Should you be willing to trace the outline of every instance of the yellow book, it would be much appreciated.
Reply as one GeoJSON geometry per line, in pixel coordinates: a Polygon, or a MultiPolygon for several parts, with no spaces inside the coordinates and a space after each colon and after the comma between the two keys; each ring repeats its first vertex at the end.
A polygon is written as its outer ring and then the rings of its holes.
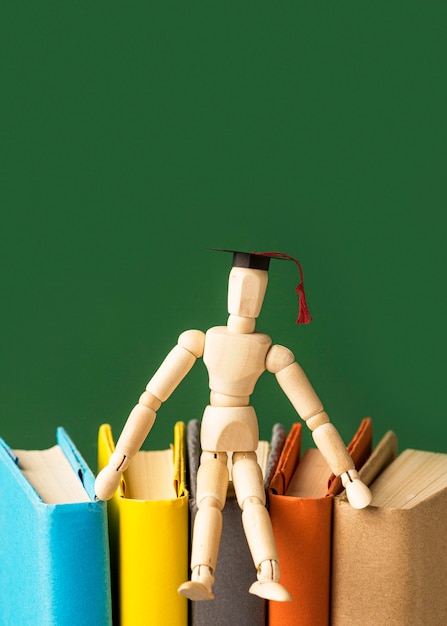
{"type": "MultiPolygon", "coordinates": [[[[185,426],[183,422],[177,422],[174,429],[174,444],[169,450],[140,451],[133,459],[116,493],[108,503],[111,561],[114,603],[114,616],[120,616],[121,626],[158,626],[165,623],[174,626],[188,626],[188,600],[177,593],[177,588],[189,577],[188,560],[188,493],[186,487],[186,457],[185,426]]],[[[110,425],[104,423],[100,428],[98,438],[98,471],[105,466],[115,447],[110,425]]]]}

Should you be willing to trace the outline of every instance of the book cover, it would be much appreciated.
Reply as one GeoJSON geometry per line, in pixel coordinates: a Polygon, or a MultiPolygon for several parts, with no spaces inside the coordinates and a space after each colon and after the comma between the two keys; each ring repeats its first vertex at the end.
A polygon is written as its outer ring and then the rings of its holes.
{"type": "MultiPolygon", "coordinates": [[[[292,596],[292,603],[269,602],[269,624],[276,626],[291,624],[299,626],[312,626],[329,624],[330,594],[331,529],[334,496],[343,490],[340,478],[334,477],[318,449],[309,449],[301,458],[301,423],[294,423],[288,436],[276,471],[269,486],[269,506],[274,533],[278,549],[282,584],[288,589],[292,596]],[[315,486],[306,480],[299,485],[297,481],[303,472],[312,479],[319,470],[319,484],[315,486]]],[[[372,443],[372,418],[364,418],[348,449],[358,470],[370,455],[372,443]]]]}
{"type": "MultiPolygon", "coordinates": [[[[188,492],[186,486],[186,447],[185,424],[177,422],[174,428],[174,442],[172,448],[165,450],[140,450],[130,464],[116,493],[108,503],[110,530],[110,545],[114,599],[114,617],[124,626],[144,626],[166,624],[173,626],[186,626],[188,622],[188,601],[177,593],[177,589],[188,577],[188,492]]],[[[99,469],[105,466],[114,449],[114,442],[110,425],[104,423],[100,428],[98,438],[98,455],[99,469]]]]}
{"type": "Polygon", "coordinates": [[[370,488],[373,496],[371,504],[366,510],[354,512],[343,494],[336,500],[334,506],[331,623],[335,626],[371,626],[383,623],[408,626],[419,625],[435,626],[447,623],[447,513],[447,454],[415,450],[405,450],[392,459],[397,445],[389,435],[378,447],[391,449],[391,453],[382,454],[382,471],[376,476],[376,472],[372,471],[370,488]]]}
{"type": "MultiPolygon", "coordinates": [[[[203,602],[191,602],[191,626],[203,626],[233,624],[240,626],[264,626],[267,622],[267,601],[248,592],[249,588],[256,578],[256,572],[244,532],[242,522],[242,512],[237,502],[230,482],[225,506],[222,512],[223,520],[223,527],[216,570],[216,578],[213,588],[214,600],[203,602]]],[[[190,510],[192,528],[197,508],[195,499],[196,489],[196,480],[201,451],[200,444],[200,423],[196,420],[191,420],[187,427],[187,442],[189,466],[190,510]]],[[[258,461],[263,471],[265,487],[269,483],[277,464],[285,439],[285,429],[279,424],[274,424],[270,443],[263,441],[258,449],[258,461]]]]}
{"type": "Polygon", "coordinates": [[[105,503],[94,500],[94,476],[63,428],[58,428],[56,434],[57,445],[45,451],[12,450],[4,440],[0,439],[0,489],[2,500],[0,511],[0,622],[3,626],[13,626],[31,624],[50,626],[109,626],[112,622],[110,578],[107,529],[107,516],[105,503]]]}

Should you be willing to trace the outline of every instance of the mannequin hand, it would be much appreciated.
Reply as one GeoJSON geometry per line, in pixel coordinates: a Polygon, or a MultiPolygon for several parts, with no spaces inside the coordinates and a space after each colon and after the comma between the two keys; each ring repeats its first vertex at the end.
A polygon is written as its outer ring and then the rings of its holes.
{"type": "Polygon", "coordinates": [[[360,509],[367,507],[370,503],[372,499],[371,493],[368,487],[360,480],[358,472],[355,470],[349,470],[341,475],[342,483],[346,490],[347,497],[349,502],[353,508],[360,509]]]}

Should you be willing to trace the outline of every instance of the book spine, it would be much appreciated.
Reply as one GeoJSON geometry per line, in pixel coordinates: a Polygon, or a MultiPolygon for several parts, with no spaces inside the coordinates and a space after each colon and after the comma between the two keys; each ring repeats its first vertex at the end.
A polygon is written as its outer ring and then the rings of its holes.
{"type": "Polygon", "coordinates": [[[110,579],[106,509],[106,502],[94,502],[58,505],[46,505],[46,526],[42,528],[44,547],[42,551],[42,566],[47,569],[42,573],[47,581],[46,585],[51,607],[51,620],[44,623],[60,626],[108,626],[112,625],[110,579]]]}
{"type": "Polygon", "coordinates": [[[36,515],[37,511],[33,504],[36,494],[17,467],[15,457],[2,440],[0,447],[0,487],[2,502],[0,509],[0,530],[2,538],[0,542],[0,623],[5,626],[14,626],[18,624],[46,624],[51,607],[49,597],[45,563],[47,552],[45,548],[45,535],[46,517],[44,508],[39,507],[40,515],[36,515]]]}
{"type": "MultiPolygon", "coordinates": [[[[267,601],[247,592],[250,586],[256,579],[256,571],[243,530],[241,510],[234,497],[229,497],[223,510],[223,529],[217,562],[215,583],[213,587],[214,600],[210,602],[191,602],[191,626],[205,626],[225,624],[235,624],[255,626],[264,626],[267,622],[267,601]]],[[[191,520],[193,524],[197,508],[193,507],[191,511],[191,520]]]]}
{"type": "Polygon", "coordinates": [[[178,587],[188,578],[188,495],[177,498],[163,501],[142,501],[123,498],[119,498],[119,565],[120,605],[121,626],[157,626],[163,624],[169,624],[173,626],[188,626],[188,600],[177,592],[178,587]]]}
{"type": "Polygon", "coordinates": [[[331,526],[333,497],[317,498],[301,498],[285,496],[271,493],[269,499],[269,505],[273,528],[278,550],[282,584],[287,588],[292,597],[292,601],[287,603],[269,602],[269,625],[274,626],[283,626],[288,623],[298,626],[312,626],[329,624],[330,591],[331,526]]]}
{"type": "Polygon", "coordinates": [[[440,529],[445,528],[445,512],[447,508],[447,489],[412,509],[395,509],[371,507],[362,511],[355,511],[343,497],[335,499],[334,514],[331,619],[332,626],[374,625],[383,623],[413,625],[447,623],[447,596],[445,592],[447,567],[447,534],[440,529]]]}

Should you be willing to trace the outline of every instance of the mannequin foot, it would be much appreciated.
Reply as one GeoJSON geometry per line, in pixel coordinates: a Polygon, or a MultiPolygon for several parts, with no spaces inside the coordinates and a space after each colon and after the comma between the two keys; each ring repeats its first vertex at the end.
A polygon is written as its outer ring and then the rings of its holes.
{"type": "Polygon", "coordinates": [[[279,570],[278,563],[273,560],[266,560],[261,563],[258,569],[258,580],[250,586],[249,592],[262,598],[272,600],[284,602],[292,599],[288,591],[279,582],[279,570]]]}
{"type": "Polygon", "coordinates": [[[269,600],[273,600],[282,602],[291,601],[291,597],[289,593],[280,583],[276,582],[268,582],[262,583],[256,580],[250,587],[249,592],[262,598],[269,600]]]}
{"type": "Polygon", "coordinates": [[[212,586],[214,582],[214,577],[211,570],[208,566],[200,565],[194,568],[191,576],[191,580],[184,583],[178,588],[178,593],[183,596],[194,601],[202,601],[214,599],[214,595],[212,592],[212,586]]]}
{"type": "Polygon", "coordinates": [[[197,581],[187,581],[181,585],[178,589],[178,593],[183,596],[193,601],[197,601],[214,600],[214,594],[208,590],[205,585],[197,581]]]}

